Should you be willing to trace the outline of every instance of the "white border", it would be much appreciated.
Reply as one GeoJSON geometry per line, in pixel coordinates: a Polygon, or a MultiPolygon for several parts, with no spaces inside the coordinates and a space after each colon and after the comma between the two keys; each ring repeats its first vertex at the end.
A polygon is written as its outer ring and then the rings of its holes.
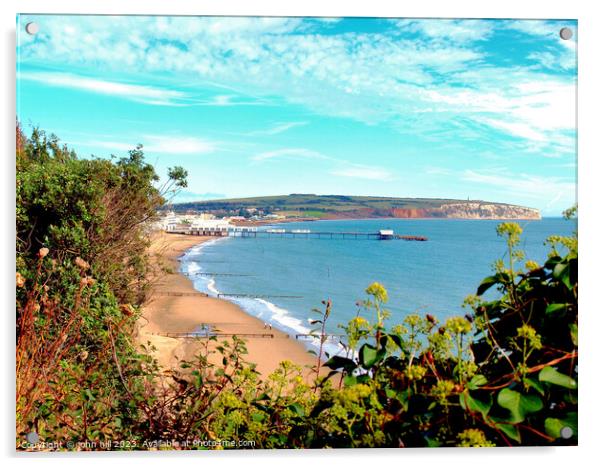
{"type": "Polygon", "coordinates": [[[576,448],[522,449],[500,449],[481,451],[447,450],[378,450],[278,452],[212,452],[208,454],[182,453],[140,453],[133,455],[108,454],[62,455],[45,459],[54,465],[72,459],[80,462],[83,456],[98,463],[112,459],[143,461],[149,465],[175,461],[193,462],[223,460],[233,463],[274,464],[286,463],[303,465],[321,460],[360,464],[374,461],[431,464],[463,464],[486,461],[490,465],[539,461],[549,464],[584,464],[599,461],[600,403],[600,371],[601,309],[596,291],[599,286],[594,275],[602,263],[598,242],[597,217],[599,213],[600,183],[600,89],[602,78],[599,56],[602,39],[602,22],[595,9],[596,2],[574,0],[556,1],[505,0],[501,2],[426,0],[414,2],[339,0],[230,0],[194,2],[183,0],[143,0],[90,2],[70,0],[25,0],[9,2],[1,2],[2,14],[2,103],[3,178],[0,216],[3,220],[1,258],[3,278],[0,282],[4,299],[4,326],[2,400],[6,409],[2,418],[2,449],[9,460],[34,461],[39,455],[14,455],[14,323],[12,311],[14,304],[14,166],[15,78],[15,16],[17,12],[56,13],[226,15],[458,17],[471,18],[550,18],[579,19],[579,177],[581,265],[580,270],[580,338],[582,351],[580,357],[580,446],[576,448]]]}

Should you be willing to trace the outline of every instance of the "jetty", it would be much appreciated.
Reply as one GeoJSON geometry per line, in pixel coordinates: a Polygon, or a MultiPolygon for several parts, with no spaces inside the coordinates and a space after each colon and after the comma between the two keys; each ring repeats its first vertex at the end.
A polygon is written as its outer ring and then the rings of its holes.
{"type": "Polygon", "coordinates": [[[191,226],[184,226],[167,230],[167,233],[192,235],[201,236],[210,236],[240,238],[267,238],[290,239],[345,239],[358,240],[362,239],[367,240],[393,240],[416,241],[422,242],[428,240],[426,236],[410,235],[400,235],[389,229],[384,229],[373,232],[341,231],[314,231],[307,229],[295,229],[275,228],[259,229],[256,227],[241,227],[237,226],[214,228],[206,228],[191,226]]]}

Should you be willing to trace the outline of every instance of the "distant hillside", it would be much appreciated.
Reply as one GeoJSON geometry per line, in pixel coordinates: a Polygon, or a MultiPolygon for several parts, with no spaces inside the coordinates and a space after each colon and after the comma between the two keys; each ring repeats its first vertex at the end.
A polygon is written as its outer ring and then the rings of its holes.
{"type": "Polygon", "coordinates": [[[431,198],[405,198],[333,195],[291,194],[289,195],[213,200],[174,204],[171,208],[178,212],[192,211],[213,213],[217,215],[242,215],[246,217],[273,214],[281,215],[288,219],[297,218],[332,219],[351,218],[456,218],[479,219],[540,219],[540,214],[537,209],[507,204],[474,200],[435,199],[431,198]]]}

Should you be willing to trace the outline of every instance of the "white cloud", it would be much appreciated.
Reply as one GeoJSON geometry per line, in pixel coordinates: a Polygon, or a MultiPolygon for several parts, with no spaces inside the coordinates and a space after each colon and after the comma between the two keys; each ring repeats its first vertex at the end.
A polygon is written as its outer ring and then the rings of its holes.
{"type": "Polygon", "coordinates": [[[257,161],[264,161],[272,159],[281,158],[302,158],[321,159],[328,160],[332,158],[315,151],[302,148],[285,148],[261,153],[256,155],[252,157],[252,160],[257,161]]]}
{"type": "Polygon", "coordinates": [[[130,84],[115,82],[84,77],[71,74],[47,72],[19,72],[18,79],[30,80],[40,82],[47,85],[80,90],[102,94],[122,97],[127,99],[149,104],[158,105],[180,105],[178,101],[187,97],[185,93],[179,91],[163,89],[144,85],[130,84]]]}
{"type": "MultiPolygon", "coordinates": [[[[163,154],[206,154],[216,151],[216,143],[202,139],[188,136],[160,135],[144,135],[133,138],[133,140],[138,139],[143,145],[143,151],[148,154],[156,153],[163,154]]],[[[119,141],[95,140],[84,142],[72,142],[72,144],[83,145],[90,147],[99,147],[122,152],[127,152],[135,147],[131,144],[123,143],[119,141]]]]}
{"type": "Polygon", "coordinates": [[[487,118],[481,119],[481,121],[495,128],[501,129],[510,134],[527,139],[538,142],[547,140],[544,134],[534,129],[526,123],[505,121],[487,118]]]}
{"type": "Polygon", "coordinates": [[[250,159],[256,162],[264,162],[270,160],[284,158],[290,158],[313,159],[325,162],[332,167],[329,172],[332,175],[340,177],[353,178],[359,179],[389,181],[393,179],[392,173],[381,167],[350,163],[344,160],[329,156],[312,150],[301,148],[285,148],[261,153],[254,156],[250,159]]]}
{"type": "Polygon", "coordinates": [[[574,151],[576,123],[576,86],[573,80],[542,77],[538,79],[537,74],[526,71],[516,72],[506,76],[495,77],[490,75],[491,69],[478,74],[467,72],[461,77],[475,87],[460,89],[450,86],[424,91],[423,95],[435,105],[432,111],[460,115],[480,125],[484,125],[524,141],[522,150],[547,156],[574,151]],[[508,83],[499,83],[505,79],[508,83]],[[500,88],[505,90],[499,93],[500,88]]]}
{"type": "Polygon", "coordinates": [[[507,21],[504,25],[506,29],[514,30],[534,36],[553,38],[559,36],[560,26],[558,21],[534,20],[522,20],[507,21]]]}
{"type": "Polygon", "coordinates": [[[147,135],[143,137],[143,141],[148,141],[145,150],[149,152],[153,152],[169,154],[202,154],[214,152],[216,148],[215,143],[194,137],[184,136],[157,136],[147,135]]]}
{"type": "Polygon", "coordinates": [[[69,144],[88,147],[100,147],[105,149],[119,151],[124,153],[135,148],[133,144],[118,142],[120,141],[105,141],[91,140],[89,141],[70,141],[69,144]]]}
{"type": "Polygon", "coordinates": [[[274,135],[282,133],[296,127],[304,126],[308,124],[308,122],[288,122],[286,123],[280,123],[270,128],[264,130],[260,130],[254,131],[246,134],[249,136],[255,136],[274,135]]]}
{"type": "Polygon", "coordinates": [[[522,198],[550,203],[553,199],[555,203],[562,199],[565,199],[565,204],[570,202],[575,197],[576,189],[575,183],[556,177],[544,177],[521,173],[495,172],[489,171],[465,170],[461,175],[462,180],[494,187],[499,191],[508,193],[522,198]]]}
{"type": "Polygon", "coordinates": [[[217,95],[208,103],[209,105],[222,106],[228,106],[232,105],[232,102],[233,96],[227,95],[217,95]]]}
{"type": "Polygon", "coordinates": [[[485,20],[475,20],[469,19],[465,20],[445,19],[421,19],[417,20],[395,20],[396,25],[403,31],[408,32],[417,32],[433,39],[443,39],[461,42],[484,40],[488,38],[493,32],[493,22],[485,20]]]}
{"type": "Polygon", "coordinates": [[[331,174],[335,176],[362,179],[388,181],[393,179],[392,173],[383,168],[371,166],[359,165],[352,165],[354,166],[345,167],[333,170],[331,174]]]}
{"type": "MultiPolygon", "coordinates": [[[[318,114],[348,118],[370,124],[387,123],[403,132],[426,138],[432,137],[435,128],[442,136],[441,143],[454,136],[447,129],[460,131],[470,126],[483,139],[482,126],[523,140],[527,151],[534,153],[545,144],[559,144],[562,138],[574,138],[575,122],[575,76],[550,74],[548,68],[555,59],[563,70],[574,70],[576,41],[561,41],[558,36],[559,23],[544,21],[434,20],[397,20],[391,28],[373,33],[347,31],[322,35],[314,26],[320,22],[295,18],[119,17],[104,19],[91,16],[72,19],[66,32],[63,17],[40,17],[43,31],[35,42],[21,34],[18,58],[25,63],[42,61],[63,65],[91,66],[117,72],[164,74],[182,79],[187,92],[95,80],[68,82],[74,87],[160,105],[264,105],[271,98],[301,105],[318,114]],[[531,46],[523,51],[538,64],[528,66],[491,62],[484,44],[496,30],[511,29],[530,36],[549,36],[541,50],[531,46]],[[188,95],[192,83],[219,83],[228,91],[203,102],[188,95]],[[409,40],[405,30],[418,33],[409,40]]],[[[290,128],[273,128],[274,134],[290,128]]]]}

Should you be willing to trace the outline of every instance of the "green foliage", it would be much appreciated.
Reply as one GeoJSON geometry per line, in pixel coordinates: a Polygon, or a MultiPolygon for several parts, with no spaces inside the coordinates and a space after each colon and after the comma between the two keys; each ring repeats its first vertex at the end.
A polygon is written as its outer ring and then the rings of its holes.
{"type": "Polygon", "coordinates": [[[498,234],[506,238],[508,248],[508,263],[496,262],[496,274],[485,279],[465,304],[473,310],[466,317],[451,317],[441,326],[433,316],[409,315],[401,325],[385,332],[379,312],[386,295],[378,284],[371,285],[366,292],[373,299],[363,302],[364,309],[374,312],[377,324],[373,326],[358,316],[345,327],[350,343],[348,357],[335,356],[324,364],[342,373],[340,390],[323,390],[312,418],[306,422],[295,442],[306,447],[401,446],[476,446],[576,444],[577,389],[577,251],[569,249],[565,256],[552,254],[543,267],[529,267],[525,272],[520,266],[525,254],[516,249],[520,241],[520,226],[513,224],[500,224],[498,234]],[[499,290],[498,298],[484,302],[481,296],[492,286],[499,290]],[[559,434],[564,427],[570,427],[573,436],[559,434]],[[369,340],[379,334],[375,345],[369,340]]]}
{"type": "MultiPolygon", "coordinates": [[[[484,279],[464,304],[469,313],[439,322],[433,315],[408,314],[399,325],[388,328],[387,290],[379,283],[370,284],[353,320],[343,326],[345,354],[330,357],[324,350],[327,320],[334,311],[329,299],[313,322],[320,349],[309,383],[302,369],[285,360],[273,374],[262,377],[247,359],[245,343],[238,339],[205,339],[203,349],[190,361],[182,361],[180,369],[163,373],[150,355],[152,347],[135,348],[131,338],[145,293],[147,266],[144,224],[162,202],[162,194],[185,186],[186,170],[174,168],[165,187],[156,189],[154,168],[144,162],[141,145],[119,160],[82,160],[37,129],[28,140],[17,127],[17,442],[21,449],[24,433],[37,431],[43,441],[110,442],[108,449],[199,448],[298,448],[571,445],[577,444],[578,329],[577,314],[577,238],[549,238],[550,254],[543,266],[525,260],[519,248],[521,229],[517,224],[503,223],[497,229],[508,245],[507,261],[494,263],[494,274],[484,279]],[[494,299],[484,299],[488,290],[497,289],[494,299]],[[175,441],[164,448],[155,441],[175,441]]],[[[77,444],[59,449],[99,449],[77,444]]],[[[573,219],[577,210],[568,210],[566,218],[573,219]]]]}
{"type": "MultiPolygon", "coordinates": [[[[137,305],[144,301],[148,268],[144,225],[163,201],[162,194],[154,185],[157,179],[153,167],[144,162],[141,146],[131,151],[128,156],[114,161],[96,159],[80,161],[74,153],[58,143],[58,139],[35,128],[28,139],[17,124],[16,230],[17,236],[16,280],[17,358],[17,436],[35,429],[43,440],[64,442],[128,437],[132,425],[137,425],[143,416],[140,406],[146,387],[156,370],[156,363],[135,349],[131,338],[139,313],[137,305]]],[[[181,171],[175,171],[173,183],[183,182],[181,171]]]]}

